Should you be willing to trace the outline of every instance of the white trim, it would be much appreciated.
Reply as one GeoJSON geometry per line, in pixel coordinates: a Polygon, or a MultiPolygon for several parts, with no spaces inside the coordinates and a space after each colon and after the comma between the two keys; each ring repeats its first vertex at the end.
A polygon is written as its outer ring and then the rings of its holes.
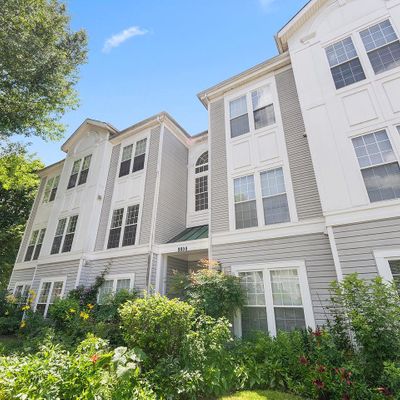
{"type": "Polygon", "coordinates": [[[343,274],[341,265],[338,251],[334,235],[333,229],[330,225],[328,228],[327,226],[327,231],[331,248],[332,253],[338,281],[342,281],[343,279],[343,274]]]}
{"type": "MultiPolygon", "coordinates": [[[[306,265],[304,260],[294,260],[290,261],[281,261],[262,263],[258,263],[246,265],[235,264],[231,266],[232,275],[239,276],[240,272],[262,271],[263,275],[265,290],[268,328],[271,335],[275,336],[277,333],[274,314],[274,308],[271,287],[270,274],[264,272],[269,272],[272,270],[295,269],[298,271],[298,275],[301,295],[302,299],[302,305],[304,312],[306,326],[315,329],[315,322],[311,296],[308,282],[306,265]]],[[[240,318],[241,315],[240,311],[235,314],[235,333],[238,337],[242,336],[240,318]]]]}
{"type": "Polygon", "coordinates": [[[54,287],[54,283],[57,282],[63,282],[61,293],[59,298],[63,298],[65,291],[67,279],[67,276],[57,276],[59,277],[55,277],[43,278],[40,281],[40,282],[36,299],[34,309],[36,311],[41,293],[42,287],[44,283],[51,283],[50,290],[47,297],[46,303],[42,303],[40,304],[45,304],[45,309],[43,315],[45,317],[47,316],[48,310],[54,287]]]}
{"type": "Polygon", "coordinates": [[[400,248],[392,248],[394,249],[378,250],[374,250],[373,252],[377,267],[379,275],[387,282],[393,282],[393,276],[390,268],[389,261],[394,260],[400,260],[400,248]]]}
{"type": "MultiPolygon", "coordinates": [[[[114,294],[116,293],[117,282],[118,280],[129,279],[130,281],[129,290],[131,290],[134,288],[135,280],[135,273],[122,273],[120,274],[115,274],[105,275],[104,278],[105,281],[113,281],[112,289],[111,293],[114,294]]],[[[100,297],[100,291],[98,291],[97,297],[97,301],[100,305],[99,301],[100,297]]]]}
{"type": "Polygon", "coordinates": [[[79,264],[76,279],[75,283],[75,287],[76,289],[79,285],[80,280],[83,267],[84,266],[86,262],[85,258],[81,258],[79,264]]]}
{"type": "Polygon", "coordinates": [[[32,286],[32,281],[26,280],[24,281],[16,281],[14,285],[13,291],[13,295],[15,295],[15,291],[17,286],[23,286],[22,293],[27,285],[28,286],[29,286],[31,290],[32,286]]]}
{"type": "Polygon", "coordinates": [[[200,250],[208,250],[209,242],[208,238],[201,239],[179,242],[171,243],[155,245],[154,248],[155,252],[161,254],[159,253],[165,254],[176,253],[180,250],[177,249],[184,247],[186,249],[185,252],[188,252],[200,250]]]}

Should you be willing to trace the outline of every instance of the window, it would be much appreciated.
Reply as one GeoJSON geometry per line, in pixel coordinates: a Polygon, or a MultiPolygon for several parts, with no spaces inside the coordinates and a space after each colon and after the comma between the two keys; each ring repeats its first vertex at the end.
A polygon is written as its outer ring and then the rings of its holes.
{"type": "Polygon", "coordinates": [[[249,120],[247,108],[247,100],[246,95],[230,102],[230,124],[231,136],[232,138],[248,133],[250,130],[249,124],[249,120]]]}
{"type": "Polygon", "coordinates": [[[339,89],[365,79],[366,78],[351,37],[348,38],[333,44],[326,48],[326,52],[329,64],[331,68],[331,72],[336,88],[339,89]]]}
{"type": "Polygon", "coordinates": [[[375,74],[379,74],[386,71],[394,68],[400,66],[400,42],[389,20],[387,20],[366,29],[360,32],[360,35],[363,42],[375,74]]]}
{"type": "Polygon", "coordinates": [[[63,253],[72,251],[71,250],[76,228],[78,217],[79,216],[72,216],[69,220],[69,221],[64,241],[63,245],[62,250],[63,253]]]}
{"type": "Polygon", "coordinates": [[[197,174],[208,171],[208,151],[206,151],[199,157],[196,163],[195,173],[197,174]]]}
{"type": "Polygon", "coordinates": [[[83,160],[82,168],[79,176],[78,185],[85,184],[87,181],[92,155],[87,155],[83,160]]]}
{"type": "Polygon", "coordinates": [[[109,237],[107,249],[119,247],[123,218],[124,213],[124,209],[122,208],[120,209],[114,210],[111,223],[111,224],[109,237]]]}
{"type": "MultiPolygon", "coordinates": [[[[140,170],[144,169],[146,149],[147,145],[147,139],[145,138],[136,142],[135,149],[135,156],[134,156],[132,172],[136,172],[140,170]]],[[[133,144],[124,147],[122,153],[120,168],[119,177],[125,176],[129,174],[132,160],[133,144]]]]}
{"type": "Polygon", "coordinates": [[[80,185],[86,183],[89,171],[91,159],[92,155],[89,155],[84,158],[82,163],[82,159],[76,160],[73,165],[72,171],[70,176],[68,184],[67,189],[74,188],[77,184],[80,185]]]}
{"type": "Polygon", "coordinates": [[[122,246],[125,246],[134,245],[135,243],[137,227],[139,211],[139,205],[136,205],[128,207],[125,225],[123,241],[122,246]]]}
{"type": "Polygon", "coordinates": [[[100,304],[106,302],[107,298],[116,293],[123,290],[127,291],[131,291],[133,289],[134,281],[134,274],[127,275],[120,275],[110,276],[106,277],[105,281],[99,289],[98,296],[98,303],[100,304]]]}
{"type": "Polygon", "coordinates": [[[291,331],[297,329],[304,329],[308,326],[313,327],[314,323],[312,310],[311,299],[308,287],[305,265],[300,267],[270,266],[266,267],[264,266],[252,268],[233,267],[234,272],[240,277],[242,286],[246,294],[246,301],[240,319],[241,332],[236,332],[243,336],[247,336],[255,331],[269,332],[274,335],[280,330],[287,331],[291,331]]]}
{"type": "Polygon", "coordinates": [[[146,147],[147,143],[147,139],[139,140],[136,144],[135,155],[134,159],[132,172],[135,172],[144,169],[145,159],[146,147]]]}
{"type": "Polygon", "coordinates": [[[37,230],[33,232],[28,246],[24,261],[26,261],[37,260],[39,257],[44,238],[46,230],[47,229],[40,229],[42,230],[37,230]]]}
{"type": "Polygon", "coordinates": [[[352,140],[353,144],[358,160],[369,197],[371,202],[374,202],[393,199],[400,198],[400,169],[386,130],[373,133],[358,137],[352,140]]]}
{"type": "Polygon", "coordinates": [[[257,211],[255,190],[254,181],[254,175],[242,177],[234,180],[234,191],[235,211],[236,229],[240,229],[258,226],[257,211]]]}
{"type": "Polygon", "coordinates": [[[60,219],[58,223],[56,231],[51,250],[51,254],[59,254],[61,247],[63,252],[67,252],[71,251],[73,239],[75,233],[78,216],[71,216],[69,219],[67,231],[65,237],[63,247],[62,245],[65,229],[67,225],[67,218],[60,219]]]}
{"type": "Polygon", "coordinates": [[[208,176],[206,175],[201,177],[197,177],[195,180],[195,211],[200,211],[209,209],[208,208],[208,176]]]}
{"type": "Polygon", "coordinates": [[[276,120],[275,119],[274,106],[272,103],[272,98],[270,95],[269,86],[264,86],[252,92],[251,94],[253,110],[254,122],[255,129],[259,129],[267,126],[275,124],[276,120]]]}
{"type": "Polygon", "coordinates": [[[289,222],[290,220],[290,216],[286,192],[283,171],[282,167],[270,171],[262,172],[260,175],[263,200],[264,215],[265,225],[289,222]]]}
{"type": "Polygon", "coordinates": [[[54,176],[56,177],[49,178],[46,183],[43,199],[42,203],[46,203],[54,201],[56,194],[60,178],[60,176],[54,176]]]}
{"type": "Polygon", "coordinates": [[[56,299],[61,298],[63,294],[65,282],[65,278],[57,278],[50,280],[42,281],[39,290],[39,294],[36,306],[36,311],[44,316],[46,316],[50,305],[54,303],[56,299]]]}
{"type": "Polygon", "coordinates": [[[400,293],[400,260],[393,260],[389,261],[389,266],[392,274],[393,280],[398,288],[400,293]]]}
{"type": "Polygon", "coordinates": [[[19,305],[21,305],[26,304],[29,296],[29,292],[31,287],[31,282],[17,282],[15,285],[13,293],[14,297],[16,297],[19,305]]]}

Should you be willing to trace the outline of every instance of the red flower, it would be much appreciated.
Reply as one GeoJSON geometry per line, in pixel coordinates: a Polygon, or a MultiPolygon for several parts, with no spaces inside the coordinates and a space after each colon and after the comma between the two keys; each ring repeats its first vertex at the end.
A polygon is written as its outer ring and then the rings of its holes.
{"type": "Polygon", "coordinates": [[[319,328],[317,328],[315,332],[311,333],[314,335],[312,336],[318,337],[322,336],[322,330],[319,328]]]}
{"type": "Polygon", "coordinates": [[[308,361],[306,357],[305,356],[301,356],[299,359],[300,364],[304,365],[308,365],[308,361]]]}
{"type": "Polygon", "coordinates": [[[90,358],[92,362],[92,363],[96,363],[99,359],[99,356],[96,354],[95,354],[90,358]]]}
{"type": "Polygon", "coordinates": [[[314,380],[313,383],[319,390],[323,389],[325,387],[325,383],[318,379],[316,380],[314,380]]]}
{"type": "Polygon", "coordinates": [[[320,365],[319,367],[318,365],[317,371],[320,373],[324,373],[326,371],[326,367],[322,365],[320,365]]]}

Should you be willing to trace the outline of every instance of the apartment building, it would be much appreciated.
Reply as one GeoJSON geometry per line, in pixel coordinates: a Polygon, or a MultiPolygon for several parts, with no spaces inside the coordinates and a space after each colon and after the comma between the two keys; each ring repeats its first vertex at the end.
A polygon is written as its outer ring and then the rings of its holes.
{"type": "Polygon", "coordinates": [[[330,283],[356,271],[366,279],[379,275],[388,280],[400,281],[400,0],[312,0],[276,34],[279,55],[201,92],[198,97],[209,112],[209,130],[191,137],[169,114],[162,112],[120,132],[108,123],[87,119],[62,147],[66,155],[65,159],[40,171],[41,183],[8,287],[18,295],[32,288],[37,292],[36,310],[45,314],[53,301],[79,285],[89,285],[105,270],[107,280],[100,290],[99,301],[106,294],[128,288],[168,294],[173,271],[188,272],[196,268],[200,259],[209,258],[219,261],[223,270],[240,277],[248,293],[246,308],[235,318],[234,329],[239,336],[256,329],[271,332],[316,326],[326,323],[330,283]]]}

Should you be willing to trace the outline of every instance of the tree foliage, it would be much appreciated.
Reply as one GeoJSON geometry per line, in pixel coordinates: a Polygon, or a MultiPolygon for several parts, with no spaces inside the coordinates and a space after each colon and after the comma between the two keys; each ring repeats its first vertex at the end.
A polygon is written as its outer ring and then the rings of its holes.
{"type": "Polygon", "coordinates": [[[85,31],[72,32],[69,25],[70,21],[65,5],[57,0],[0,0],[0,138],[18,134],[29,136],[34,135],[47,139],[55,139],[60,137],[64,127],[59,121],[63,113],[77,105],[77,97],[74,86],[77,81],[77,67],[86,61],[86,48],[87,40],[85,31]]]}
{"type": "Polygon", "coordinates": [[[20,242],[37,190],[40,180],[35,172],[44,167],[43,163],[32,155],[28,154],[26,148],[17,144],[0,147],[0,288],[6,286],[14,263],[20,242]]]}

